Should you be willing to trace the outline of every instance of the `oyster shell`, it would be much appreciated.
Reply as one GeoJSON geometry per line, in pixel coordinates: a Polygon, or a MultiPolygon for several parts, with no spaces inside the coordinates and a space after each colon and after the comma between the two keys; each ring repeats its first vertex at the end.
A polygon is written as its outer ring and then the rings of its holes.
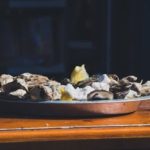
{"type": "Polygon", "coordinates": [[[131,89],[137,92],[137,93],[141,93],[142,89],[142,84],[140,83],[134,82],[131,87],[130,89],[131,89]]]}
{"type": "Polygon", "coordinates": [[[109,85],[109,84],[111,81],[106,74],[102,74],[104,75],[94,75],[91,77],[85,80],[79,82],[74,86],[79,87],[81,87],[82,88],[86,86],[92,86],[93,84],[94,83],[99,84],[103,83],[101,84],[109,85]]]}
{"type": "Polygon", "coordinates": [[[31,86],[46,84],[49,80],[49,78],[45,76],[41,75],[26,73],[24,73],[19,76],[17,77],[23,79],[24,79],[28,86],[29,87],[33,87],[31,86]]]}
{"type": "Polygon", "coordinates": [[[115,74],[109,74],[108,76],[109,78],[114,80],[118,82],[119,81],[119,77],[115,74]]]}
{"type": "Polygon", "coordinates": [[[9,83],[14,81],[14,77],[10,75],[6,74],[2,74],[0,77],[0,85],[3,86],[9,83]]]}
{"type": "Polygon", "coordinates": [[[130,82],[136,82],[137,81],[137,77],[132,75],[128,76],[127,76],[121,79],[122,80],[130,82]]]}
{"type": "Polygon", "coordinates": [[[38,85],[33,87],[29,90],[29,93],[32,100],[51,100],[52,98],[52,92],[51,88],[50,88],[46,86],[38,85]]]}
{"type": "Polygon", "coordinates": [[[27,98],[28,95],[26,91],[22,89],[19,89],[15,91],[9,93],[9,95],[15,96],[19,98],[24,98],[22,99],[27,98]]]}
{"type": "Polygon", "coordinates": [[[140,92],[142,96],[146,96],[150,95],[150,86],[148,82],[145,84],[143,84],[140,92]]]}
{"type": "Polygon", "coordinates": [[[78,87],[83,88],[87,86],[91,86],[91,85],[93,82],[91,78],[89,78],[89,79],[78,82],[75,86],[76,87],[78,87]]]}
{"type": "Polygon", "coordinates": [[[53,86],[55,85],[51,86],[52,94],[52,100],[57,100],[61,99],[61,97],[60,86],[53,86]]]}
{"type": "Polygon", "coordinates": [[[93,91],[87,95],[87,99],[90,100],[109,100],[113,99],[113,93],[111,92],[106,91],[102,90],[95,90],[93,91]]]}
{"type": "Polygon", "coordinates": [[[64,78],[61,82],[61,84],[66,85],[72,82],[70,80],[69,78],[64,78]]]}
{"type": "Polygon", "coordinates": [[[126,90],[128,91],[124,91],[115,93],[115,98],[118,99],[129,99],[136,98],[140,96],[136,91],[130,90],[126,90]]]}
{"type": "Polygon", "coordinates": [[[3,92],[9,93],[15,91],[19,89],[24,89],[22,90],[28,91],[28,87],[26,83],[23,79],[16,79],[12,82],[10,82],[2,86],[3,92]]]}

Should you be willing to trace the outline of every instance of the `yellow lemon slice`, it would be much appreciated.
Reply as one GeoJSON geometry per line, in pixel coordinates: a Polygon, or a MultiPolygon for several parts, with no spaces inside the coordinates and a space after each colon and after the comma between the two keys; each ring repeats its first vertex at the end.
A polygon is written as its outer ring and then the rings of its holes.
{"type": "Polygon", "coordinates": [[[81,65],[83,66],[76,66],[72,72],[71,75],[71,83],[75,84],[79,82],[80,81],[81,81],[85,80],[89,78],[89,76],[85,68],[85,65],[81,65]]]}

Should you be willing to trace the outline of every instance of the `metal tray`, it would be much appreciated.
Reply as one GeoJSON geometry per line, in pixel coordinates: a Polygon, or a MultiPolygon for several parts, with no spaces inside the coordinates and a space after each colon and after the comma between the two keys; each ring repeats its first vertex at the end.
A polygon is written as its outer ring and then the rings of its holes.
{"type": "Polygon", "coordinates": [[[22,100],[14,98],[4,97],[0,97],[0,114],[15,115],[37,116],[61,116],[65,117],[74,116],[100,116],[119,115],[126,114],[134,112],[137,110],[142,101],[149,100],[150,100],[150,96],[144,96],[146,97],[142,97],[133,99],[124,100],[124,99],[113,100],[109,100],[89,101],[44,101],[32,102],[29,100],[22,100]]]}

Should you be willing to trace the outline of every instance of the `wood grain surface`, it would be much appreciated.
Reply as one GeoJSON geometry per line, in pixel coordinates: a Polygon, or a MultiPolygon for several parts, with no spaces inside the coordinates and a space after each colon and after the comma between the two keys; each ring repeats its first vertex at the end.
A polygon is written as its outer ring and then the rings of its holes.
{"type": "Polygon", "coordinates": [[[91,118],[34,118],[30,116],[25,116],[21,118],[14,116],[0,116],[0,143],[15,142],[21,142],[44,141],[51,141],[80,140],[103,139],[119,139],[142,138],[150,138],[150,114],[149,110],[144,110],[144,104],[141,110],[131,114],[119,116],[115,116],[91,118]]]}

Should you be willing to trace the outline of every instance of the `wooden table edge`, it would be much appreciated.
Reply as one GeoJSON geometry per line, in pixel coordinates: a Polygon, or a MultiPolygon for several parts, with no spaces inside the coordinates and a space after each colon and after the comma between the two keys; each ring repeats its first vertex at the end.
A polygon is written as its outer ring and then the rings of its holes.
{"type": "Polygon", "coordinates": [[[150,127],[117,127],[115,128],[85,128],[79,129],[81,128],[75,129],[52,129],[46,130],[48,129],[42,130],[27,130],[7,131],[1,131],[0,134],[0,143],[20,142],[24,142],[43,141],[56,141],[75,140],[84,140],[89,139],[87,140],[98,139],[115,139],[134,138],[150,138],[150,127]]]}

